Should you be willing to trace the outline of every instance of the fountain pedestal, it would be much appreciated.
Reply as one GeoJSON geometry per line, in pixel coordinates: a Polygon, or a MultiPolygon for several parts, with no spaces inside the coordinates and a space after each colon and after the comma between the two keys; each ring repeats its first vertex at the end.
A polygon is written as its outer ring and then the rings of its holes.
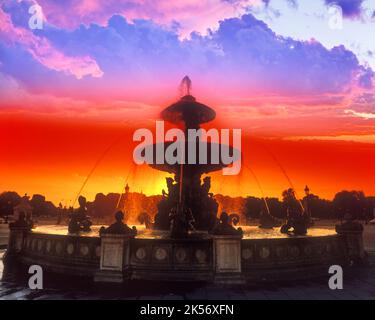
{"type": "Polygon", "coordinates": [[[221,236],[219,235],[213,237],[213,243],[214,263],[215,273],[214,282],[218,284],[241,284],[245,282],[242,276],[241,263],[241,240],[242,236],[231,236],[225,235],[221,236]]]}
{"type": "Polygon", "coordinates": [[[23,243],[24,235],[25,233],[29,231],[27,228],[10,228],[10,233],[8,247],[7,254],[13,254],[11,253],[17,254],[21,252],[23,243]]]}
{"type": "Polygon", "coordinates": [[[95,282],[107,282],[122,283],[127,278],[127,274],[129,269],[130,241],[130,237],[126,235],[114,234],[102,234],[101,237],[101,245],[100,266],[100,270],[96,273],[94,278],[95,282]]]}

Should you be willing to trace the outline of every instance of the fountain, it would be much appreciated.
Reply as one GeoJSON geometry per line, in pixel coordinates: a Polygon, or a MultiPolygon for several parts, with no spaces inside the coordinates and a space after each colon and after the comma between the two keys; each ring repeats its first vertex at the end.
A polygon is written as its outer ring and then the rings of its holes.
{"type": "MultiPolygon", "coordinates": [[[[291,211],[287,222],[282,226],[282,230],[273,228],[277,224],[268,217],[264,218],[263,228],[243,226],[237,229],[233,226],[235,219],[224,212],[217,218],[218,205],[210,191],[211,179],[207,176],[202,179],[202,175],[224,168],[229,164],[222,161],[213,161],[211,150],[223,150],[234,155],[234,161],[240,159],[240,152],[229,145],[203,140],[184,142],[185,155],[195,150],[195,156],[199,158],[202,143],[207,144],[207,163],[149,163],[152,168],[174,174],[174,178],[167,178],[168,193],[164,192],[154,223],[150,222],[147,214],[143,213],[138,218],[147,222],[148,229],[131,229],[123,222],[124,216],[121,212],[116,212],[116,222],[107,228],[91,225],[84,212],[85,203],[81,198],[81,219],[71,224],[74,233],[69,233],[66,226],[43,226],[32,230],[26,223],[16,223],[10,226],[10,235],[5,264],[16,263],[23,266],[40,265],[45,271],[61,274],[88,277],[98,282],[121,282],[138,279],[164,281],[211,281],[217,283],[242,284],[248,282],[282,280],[327,275],[328,267],[334,264],[345,266],[364,260],[362,229],[352,221],[335,230],[314,228],[307,230],[301,218],[291,211]],[[290,233],[288,229],[297,227],[298,232],[290,233]],[[190,146],[195,142],[195,149],[190,146]]],[[[197,101],[191,94],[191,80],[186,76],[182,83],[182,99],[163,110],[161,118],[174,124],[182,123],[185,134],[191,129],[199,129],[201,124],[215,119],[215,110],[197,101]]],[[[154,154],[158,153],[158,143],[145,147],[154,154]]],[[[174,142],[164,142],[167,146],[174,142]]]]}
{"type": "MultiPolygon", "coordinates": [[[[195,160],[200,159],[202,150],[207,150],[206,158],[206,163],[180,163],[170,164],[166,161],[162,161],[162,164],[152,163],[151,166],[157,170],[165,171],[174,174],[175,178],[167,178],[168,195],[159,203],[158,210],[155,220],[155,228],[165,230],[171,228],[171,233],[173,237],[186,237],[189,230],[195,229],[202,230],[209,230],[213,229],[217,221],[217,216],[218,204],[210,192],[211,181],[209,176],[205,177],[202,183],[201,176],[214,171],[220,170],[224,167],[229,165],[222,162],[221,159],[214,161],[212,151],[216,150],[219,154],[223,151],[233,154],[234,161],[239,160],[241,153],[230,146],[214,142],[204,141],[195,136],[195,140],[186,139],[184,145],[184,150],[185,159],[190,159],[192,154],[195,160]],[[171,217],[173,224],[170,223],[171,217]]],[[[161,114],[162,119],[170,122],[174,124],[182,124],[184,129],[185,136],[188,137],[189,130],[200,130],[200,124],[212,121],[216,115],[215,111],[209,107],[196,101],[195,97],[191,96],[191,81],[186,75],[181,82],[182,99],[163,110],[161,114]]],[[[157,153],[158,144],[151,146],[153,155],[157,153]]],[[[173,142],[164,142],[168,146],[173,142]]]]}

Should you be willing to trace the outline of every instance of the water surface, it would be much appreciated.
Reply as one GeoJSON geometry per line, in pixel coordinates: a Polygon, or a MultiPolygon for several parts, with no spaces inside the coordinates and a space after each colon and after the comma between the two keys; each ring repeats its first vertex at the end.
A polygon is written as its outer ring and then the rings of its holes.
{"type": "MultiPolygon", "coordinates": [[[[280,228],[268,229],[262,229],[256,226],[241,226],[244,232],[244,239],[260,239],[287,238],[291,236],[280,233],[280,228]]],[[[144,225],[136,225],[138,232],[137,238],[146,239],[156,239],[167,238],[169,234],[169,231],[153,230],[145,229],[144,225]]],[[[64,225],[42,225],[44,226],[39,226],[33,231],[37,233],[64,235],[68,235],[68,227],[64,225]]],[[[334,227],[330,227],[314,227],[309,229],[307,235],[302,237],[312,237],[327,236],[336,234],[334,227]]],[[[98,225],[94,225],[91,232],[85,233],[80,233],[80,236],[91,237],[99,237],[99,230],[101,226],[98,225]]],[[[194,234],[205,237],[208,236],[208,233],[203,231],[199,231],[194,234]]]]}

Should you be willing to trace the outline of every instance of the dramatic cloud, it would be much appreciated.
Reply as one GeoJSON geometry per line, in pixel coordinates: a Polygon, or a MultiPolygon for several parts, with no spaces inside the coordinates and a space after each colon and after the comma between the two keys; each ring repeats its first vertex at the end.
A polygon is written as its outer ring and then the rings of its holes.
{"type": "Polygon", "coordinates": [[[362,72],[359,78],[359,83],[360,87],[367,89],[372,89],[373,87],[373,79],[375,75],[374,71],[370,68],[364,68],[363,67],[362,72]]]}
{"type": "MultiPolygon", "coordinates": [[[[374,71],[366,64],[361,64],[355,54],[342,44],[328,48],[313,39],[302,41],[277,34],[264,22],[248,14],[221,20],[216,28],[205,34],[194,32],[187,38],[181,37],[180,29],[172,24],[160,24],[154,19],[126,19],[123,14],[112,15],[108,20],[75,27],[67,23],[68,28],[51,22],[52,15],[42,30],[30,30],[28,26],[30,2],[10,3],[1,7],[0,58],[0,86],[5,87],[1,108],[3,112],[31,110],[59,115],[72,115],[112,119],[135,117],[154,118],[159,105],[165,105],[178,96],[178,83],[186,73],[193,79],[193,94],[203,101],[221,109],[218,113],[233,123],[244,123],[251,119],[255,121],[252,129],[262,133],[273,130],[272,135],[282,131],[315,134],[317,130],[329,134],[333,129],[338,132],[371,130],[373,103],[359,101],[360,97],[373,89],[374,71]],[[365,130],[361,122],[367,122],[365,130]]],[[[88,5],[96,12],[95,2],[81,2],[71,5],[88,5]]],[[[243,1],[226,1],[230,6],[242,5],[243,1]]],[[[57,7],[61,2],[50,2],[57,7]]]]}
{"type": "Polygon", "coordinates": [[[12,22],[9,16],[0,9],[0,37],[4,46],[12,46],[10,47],[20,46],[30,54],[33,58],[36,61],[50,69],[73,75],[79,79],[87,75],[90,75],[94,77],[101,77],[103,73],[102,72],[94,60],[88,56],[73,57],[65,55],[59,51],[55,49],[47,39],[42,37],[38,37],[29,30],[23,28],[15,27],[12,22]]]}
{"type": "Polygon", "coordinates": [[[81,1],[71,0],[61,1],[39,0],[38,2],[41,6],[48,22],[62,28],[76,29],[81,24],[87,25],[94,23],[101,25],[105,24],[109,18],[116,14],[122,15],[130,21],[134,19],[151,19],[160,24],[169,24],[174,23],[181,31],[182,35],[187,35],[192,31],[206,32],[207,28],[216,27],[219,20],[245,13],[246,8],[251,5],[260,5],[263,0],[177,0],[173,1],[167,0],[160,0],[156,1],[152,0],[128,0],[124,1],[112,0],[85,0],[81,1]]]}
{"type": "Polygon", "coordinates": [[[365,0],[325,0],[325,3],[328,5],[332,4],[336,4],[340,6],[342,8],[343,14],[346,17],[352,18],[360,16],[362,11],[362,5],[364,1],[365,0]]]}
{"type": "Polygon", "coordinates": [[[345,110],[345,113],[353,115],[357,117],[363,118],[366,119],[375,119],[375,113],[371,113],[359,112],[353,110],[347,109],[349,110],[345,110]]]}
{"type": "Polygon", "coordinates": [[[372,83],[373,71],[360,65],[355,55],[343,46],[338,46],[329,50],[316,41],[299,41],[277,35],[263,22],[248,14],[238,18],[232,18],[221,21],[217,30],[205,35],[193,33],[190,39],[180,40],[178,32],[146,20],[137,20],[130,22],[121,16],[114,16],[103,26],[93,24],[69,31],[46,25],[44,29],[34,33],[20,26],[19,12],[8,11],[17,26],[13,25],[6,14],[2,13],[2,23],[6,31],[1,33],[0,51],[2,49],[3,71],[20,80],[31,90],[81,98],[96,97],[111,99],[143,99],[145,90],[149,99],[170,95],[163,83],[176,83],[186,74],[191,75],[195,84],[205,92],[221,99],[231,97],[248,97],[255,94],[284,95],[288,96],[334,94],[345,92],[355,85],[371,89],[372,83]],[[79,81],[68,78],[64,79],[61,74],[46,72],[51,69],[71,74],[80,79],[87,75],[103,78],[96,79],[85,78],[79,81]],[[20,44],[28,55],[14,47],[14,43],[20,44]],[[14,62],[16,57],[23,62],[18,67],[14,62]],[[25,74],[24,69],[32,70],[31,74],[25,74]],[[45,66],[49,70],[41,69],[38,64],[45,66]]]}
{"type": "Polygon", "coordinates": [[[352,113],[356,113],[366,115],[373,115],[368,117],[369,118],[375,118],[375,94],[371,92],[367,92],[356,96],[353,98],[351,103],[349,107],[349,109],[352,113]]]}

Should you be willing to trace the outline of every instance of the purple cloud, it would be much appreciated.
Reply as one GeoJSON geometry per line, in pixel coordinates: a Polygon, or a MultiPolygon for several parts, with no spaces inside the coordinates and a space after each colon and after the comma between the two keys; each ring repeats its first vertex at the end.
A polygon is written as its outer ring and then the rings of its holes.
{"type": "Polygon", "coordinates": [[[361,94],[354,97],[350,106],[350,109],[361,113],[371,113],[375,114],[375,94],[370,92],[366,92],[361,94]]]}
{"type": "Polygon", "coordinates": [[[342,8],[343,14],[345,17],[352,18],[358,17],[361,15],[362,9],[362,5],[364,1],[365,0],[325,0],[325,3],[328,5],[334,4],[338,5],[342,8]]]}
{"type": "MultiPolygon", "coordinates": [[[[33,36],[49,43],[52,48],[67,57],[90,57],[102,73],[102,78],[84,77],[78,78],[42,63],[31,54],[27,43],[9,45],[0,37],[0,71],[11,76],[20,82],[29,90],[79,98],[105,97],[109,99],[151,99],[171,95],[163,83],[177,83],[183,75],[189,74],[202,90],[210,91],[220,98],[233,97],[245,97],[256,94],[265,94],[290,96],[334,94],[347,92],[356,80],[359,86],[369,88],[372,84],[373,71],[360,65],[357,57],[343,46],[338,46],[329,50],[317,41],[300,41],[277,35],[263,22],[256,19],[251,13],[238,18],[226,19],[220,22],[219,28],[205,36],[194,32],[189,39],[181,40],[175,29],[157,24],[149,20],[138,19],[131,22],[116,14],[104,25],[91,24],[71,30],[62,29],[47,24],[44,29],[34,32],[33,36]]],[[[21,14],[17,6],[6,8],[15,27],[22,29],[21,14]]]]}
{"type": "Polygon", "coordinates": [[[359,77],[359,85],[361,88],[368,89],[372,89],[373,87],[373,80],[375,75],[374,71],[370,68],[363,68],[363,70],[359,77]]]}

